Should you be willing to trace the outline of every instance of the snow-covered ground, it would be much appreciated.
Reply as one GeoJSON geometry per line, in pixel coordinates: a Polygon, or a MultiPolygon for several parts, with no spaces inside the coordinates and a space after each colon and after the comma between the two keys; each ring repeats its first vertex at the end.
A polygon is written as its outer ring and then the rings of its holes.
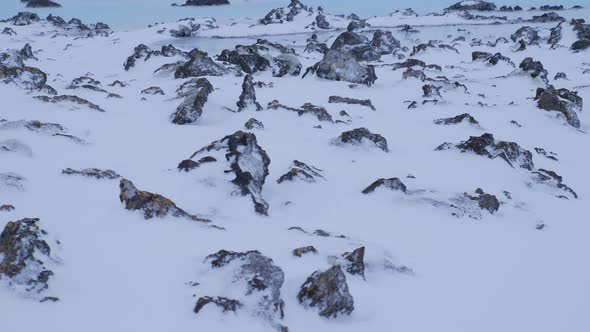
{"type": "MultiPolygon", "coordinates": [[[[570,19],[590,19],[590,9],[557,11],[565,19],[559,40],[552,46],[547,40],[558,22],[540,23],[526,22],[540,11],[470,13],[508,18],[466,18],[465,13],[421,16],[394,14],[368,18],[369,25],[354,32],[371,40],[376,29],[389,32],[402,44],[376,61],[360,61],[361,66],[374,65],[377,80],[371,86],[321,78],[305,70],[323,59],[323,53],[305,51],[312,33],[329,47],[353,20],[349,17],[330,15],[330,8],[324,8],[329,28],[321,29],[315,24],[318,11],[298,13],[293,21],[264,25],[248,18],[229,25],[207,19],[165,23],[127,32],[105,30],[92,37],[77,28],[58,26],[44,20],[26,25],[0,22],[0,31],[10,27],[16,34],[0,34],[0,51],[15,57],[0,60],[0,116],[0,181],[0,204],[14,205],[14,211],[0,211],[0,229],[22,218],[39,218],[38,226],[48,232],[51,257],[38,257],[54,274],[40,293],[23,291],[22,285],[3,274],[1,262],[6,259],[0,237],[0,323],[5,331],[276,331],[275,319],[292,331],[548,331],[584,332],[590,330],[590,287],[588,206],[590,197],[588,111],[576,112],[582,126],[572,127],[561,113],[537,108],[536,88],[547,88],[547,83],[518,68],[527,56],[543,63],[550,85],[575,91],[583,100],[590,100],[590,50],[574,52],[569,47],[578,39],[570,19]],[[184,125],[173,124],[170,118],[184,98],[175,91],[190,78],[175,79],[173,71],[155,71],[165,64],[189,60],[183,55],[141,58],[127,71],[122,65],[140,43],[155,51],[168,44],[187,52],[197,47],[229,72],[222,76],[205,76],[214,88],[195,123],[184,125]],[[260,196],[268,203],[268,216],[256,213],[250,195],[241,196],[223,150],[210,153],[218,162],[204,163],[187,173],[176,167],[200,149],[240,130],[252,133],[271,161],[260,196]],[[205,257],[222,249],[238,252],[257,249],[285,273],[279,296],[284,300],[284,318],[267,318],[242,288],[241,280],[230,271],[212,269],[205,257]],[[354,301],[354,311],[334,318],[319,317],[317,309],[304,306],[298,299],[301,286],[314,271],[327,271],[343,253],[365,246],[365,278],[346,272],[346,282],[354,301]],[[254,73],[256,98],[264,109],[236,111],[244,77],[235,65],[214,60],[223,50],[256,43],[260,37],[293,49],[302,68],[298,74],[278,77],[269,69],[254,73]],[[129,211],[119,199],[119,180],[61,174],[65,168],[113,170],[142,190],[169,198],[187,213],[209,219],[224,231],[185,218],[165,217],[146,220],[142,211],[129,211]],[[533,170],[454,148],[435,152],[445,141],[455,144],[489,132],[498,141],[514,142],[532,153],[533,170]],[[24,65],[41,69],[58,95],[75,95],[99,106],[105,112],[68,102],[45,103],[34,96],[50,96],[48,88],[28,90],[2,69],[14,58],[25,58],[24,65]],[[357,146],[338,141],[340,133],[363,127],[387,139],[387,153],[366,140],[357,146]],[[277,180],[291,169],[294,159],[322,170],[314,183],[277,180]],[[225,313],[211,303],[196,315],[195,304],[202,296],[221,296],[241,301],[243,308],[225,313]],[[306,102],[324,108],[334,121],[321,121],[313,115],[266,107],[272,101],[300,110],[306,102]],[[392,65],[413,58],[441,68],[418,67],[428,79],[402,78],[406,68],[394,70],[392,65]],[[407,188],[406,193],[382,187],[367,195],[361,192],[379,178],[399,178],[407,188]],[[540,39],[521,50],[511,36],[524,25],[536,29],[540,39]],[[556,171],[578,197],[552,183],[540,183],[533,172],[541,169],[556,171]],[[491,213],[473,203],[477,187],[499,199],[499,209],[491,213]],[[453,117],[467,112],[480,124],[437,125],[434,120],[453,117]],[[511,59],[494,65],[472,58],[472,51],[499,53],[511,59]],[[54,136],[56,130],[28,128],[20,120],[59,124],[65,128],[57,132],[77,137],[54,136]],[[102,92],[82,87],[71,89],[72,80],[84,76],[100,81],[102,92]],[[330,95],[371,101],[375,111],[365,106],[329,102],[330,95]],[[169,31],[200,23],[190,37],[174,38],[169,31]],[[319,229],[345,237],[324,237],[288,229],[297,226],[311,233],[319,229]],[[295,257],[292,250],[312,245],[319,253],[295,257]],[[244,124],[252,117],[263,123],[264,129],[245,129],[244,124]],[[13,54],[29,43],[35,59],[13,54]],[[425,96],[424,85],[442,87],[439,95],[425,96]],[[149,87],[160,87],[165,95],[140,93],[149,87]],[[413,54],[414,48],[430,41],[432,46],[413,54]],[[567,79],[554,79],[558,71],[567,74],[567,79]],[[7,178],[7,174],[20,175],[22,181],[7,178]],[[41,300],[49,296],[60,298],[57,302],[41,300]],[[127,86],[109,86],[116,79],[127,86]],[[415,32],[401,30],[407,23],[415,32]]],[[[247,147],[242,149],[240,167],[262,176],[260,156],[247,147]]]]}

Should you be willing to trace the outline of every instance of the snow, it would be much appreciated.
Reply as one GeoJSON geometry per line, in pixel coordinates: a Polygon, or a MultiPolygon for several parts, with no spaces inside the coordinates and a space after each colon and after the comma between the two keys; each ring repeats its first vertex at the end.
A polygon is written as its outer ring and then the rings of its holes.
{"type": "MultiPolygon", "coordinates": [[[[192,311],[199,296],[239,296],[241,289],[224,288],[229,276],[212,272],[202,259],[221,249],[235,251],[258,250],[286,272],[281,294],[286,303],[284,324],[292,331],[479,331],[557,331],[580,332],[589,331],[590,279],[587,205],[590,197],[588,111],[580,111],[581,130],[570,127],[562,116],[538,109],[532,98],[543,83],[526,75],[510,75],[514,68],[503,64],[492,67],[471,60],[471,51],[500,52],[518,65],[527,56],[543,63],[556,87],[577,90],[581,97],[590,101],[588,51],[573,54],[568,48],[576,38],[569,24],[564,24],[563,47],[533,46],[522,52],[513,52],[514,43],[485,46],[487,42],[506,37],[524,25],[549,29],[558,23],[533,24],[515,21],[516,17],[530,18],[538,12],[507,13],[510,22],[468,21],[454,13],[438,16],[378,16],[367,21],[375,27],[386,27],[408,48],[437,38],[447,43],[461,35],[468,40],[454,45],[460,53],[431,49],[414,56],[427,63],[442,65],[443,72],[425,71],[430,78],[441,74],[467,85],[470,92],[448,91],[438,105],[421,105],[423,81],[402,78],[403,68],[395,71],[384,65],[402,61],[388,54],[376,68],[378,79],[373,86],[349,88],[347,83],[324,80],[314,76],[274,78],[270,72],[257,73],[254,81],[273,82],[273,88],[256,88],[257,100],[264,106],[273,99],[294,107],[308,103],[325,107],[336,120],[341,109],[349,113],[353,124],[319,122],[315,117],[274,110],[231,112],[241,92],[242,76],[207,77],[215,88],[195,125],[177,126],[168,119],[179,103],[170,98],[183,81],[152,73],[162,65],[179,59],[155,56],[125,72],[122,64],[140,42],[154,49],[171,43],[185,51],[197,47],[213,56],[223,49],[252,44],[261,36],[296,49],[304,69],[321,60],[319,53],[302,53],[313,29],[307,27],[314,15],[276,26],[255,25],[256,19],[245,19],[236,24],[201,30],[193,38],[177,39],[156,30],[176,28],[180,23],[166,23],[147,28],[115,32],[108,37],[80,38],[47,32],[57,29],[45,23],[13,27],[17,36],[0,35],[0,50],[19,49],[29,42],[38,60],[27,60],[25,64],[43,69],[49,76],[48,83],[62,94],[75,94],[98,105],[107,112],[64,109],[61,104],[41,103],[23,89],[10,85],[0,84],[0,118],[10,121],[31,120],[60,124],[89,145],[20,128],[0,128],[0,142],[17,142],[31,149],[31,153],[0,153],[0,204],[13,204],[17,210],[0,213],[0,230],[9,222],[27,217],[40,217],[39,225],[62,243],[47,295],[60,297],[58,303],[39,303],[0,287],[0,310],[3,330],[12,331],[236,331],[274,331],[267,324],[245,312],[223,314],[211,304],[196,316],[192,311]],[[268,218],[254,213],[251,198],[234,194],[233,176],[207,164],[190,173],[176,171],[178,163],[202,147],[240,129],[253,116],[266,127],[255,132],[259,144],[272,159],[262,195],[270,206],[268,218]],[[351,315],[328,320],[305,308],[295,299],[301,285],[312,272],[330,268],[328,256],[339,256],[362,245],[367,247],[366,282],[359,276],[346,276],[356,307],[351,315]],[[459,142],[488,131],[498,140],[513,141],[532,152],[536,146],[558,153],[558,163],[533,152],[535,167],[557,171],[578,194],[579,199],[562,200],[548,187],[531,184],[530,172],[510,167],[506,162],[455,151],[433,151],[444,142],[459,142]],[[60,174],[67,167],[111,169],[134,182],[138,188],[168,197],[181,208],[212,220],[227,231],[215,230],[176,218],[144,220],[141,212],[125,210],[120,202],[118,182],[60,174]],[[494,215],[481,211],[482,219],[455,218],[446,206],[433,207],[432,201],[448,203],[465,192],[472,193],[477,187],[493,194],[504,203],[494,215]],[[331,141],[345,131],[365,127],[387,138],[390,153],[362,146],[332,145],[331,141]],[[324,170],[326,181],[275,183],[296,159],[324,170]],[[72,80],[86,74],[102,82],[103,88],[124,97],[118,100],[86,89],[66,90],[72,80]],[[368,196],[360,192],[379,178],[400,177],[410,194],[380,190],[368,196]],[[438,126],[433,121],[469,112],[482,126],[438,126]],[[372,100],[376,113],[363,107],[327,103],[330,95],[372,100]],[[21,191],[1,185],[4,174],[15,173],[27,179],[21,191]],[[286,230],[293,226],[346,235],[348,238],[322,237],[286,230]],[[292,249],[313,244],[320,254],[295,258],[292,249]],[[385,261],[411,268],[414,274],[393,273],[382,267],[385,261]],[[162,87],[167,96],[140,95],[141,90],[154,86],[162,87]],[[420,33],[398,31],[402,24],[412,24],[420,33]],[[471,38],[482,38],[484,47],[469,47],[471,38]],[[566,72],[570,80],[553,81],[556,72],[566,72]],[[107,86],[116,79],[130,84],[125,88],[107,86]],[[418,100],[417,109],[407,109],[407,100],[418,100]],[[545,230],[535,230],[536,224],[546,224],[545,230]],[[512,200],[505,198],[503,191],[511,192],[512,200]],[[515,119],[523,128],[510,124],[515,119]]],[[[320,42],[331,42],[349,22],[344,18],[326,15],[334,30],[317,32],[320,42]]],[[[565,17],[590,19],[589,9],[558,12],[565,17]]]]}

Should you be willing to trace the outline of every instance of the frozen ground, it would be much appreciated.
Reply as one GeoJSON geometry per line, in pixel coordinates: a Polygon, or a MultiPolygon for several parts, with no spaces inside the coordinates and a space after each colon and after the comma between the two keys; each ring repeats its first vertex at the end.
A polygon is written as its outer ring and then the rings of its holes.
{"type": "MultiPolygon", "coordinates": [[[[13,83],[0,84],[0,141],[0,174],[15,173],[25,178],[19,187],[0,181],[0,204],[14,205],[14,211],[0,211],[0,231],[10,221],[34,217],[53,240],[51,257],[44,263],[54,272],[47,289],[38,294],[15,289],[0,270],[0,322],[5,331],[276,331],[262,315],[251,314],[250,308],[224,313],[212,304],[196,314],[192,311],[201,296],[227,296],[251,305],[230,274],[212,271],[203,258],[222,249],[236,251],[259,250],[285,272],[281,291],[285,314],[280,323],[292,331],[511,331],[582,332],[590,330],[590,289],[588,199],[590,195],[588,117],[586,109],[577,113],[582,126],[574,129],[560,113],[541,110],[534,99],[537,88],[548,86],[517,67],[526,56],[542,63],[553,86],[576,91],[585,101],[590,100],[590,49],[575,53],[569,47],[577,38],[570,19],[590,19],[589,9],[557,11],[564,19],[560,40],[551,48],[546,38],[558,22],[534,23],[524,21],[542,12],[478,13],[471,14],[509,16],[505,22],[493,18],[469,19],[458,13],[435,16],[384,15],[367,19],[370,25],[356,32],[371,39],[376,28],[391,32],[402,45],[378,60],[360,63],[375,65],[377,80],[370,86],[301,75],[324,56],[318,52],[304,52],[313,32],[329,46],[346,28],[351,18],[328,15],[329,30],[309,25],[316,16],[303,13],[290,23],[262,25],[251,19],[207,27],[200,18],[201,28],[188,38],[174,38],[169,31],[189,22],[175,22],[88,38],[78,29],[65,30],[44,20],[23,26],[3,22],[0,29],[11,28],[17,35],[0,34],[0,53],[30,45],[36,58],[24,62],[43,71],[58,95],[76,95],[102,107],[105,113],[68,103],[45,103],[32,97],[46,94],[46,90],[29,91],[13,83]],[[214,88],[198,120],[190,125],[174,125],[169,119],[183,99],[176,99],[176,89],[189,79],[175,79],[173,73],[154,73],[161,65],[185,60],[181,56],[140,59],[127,72],[122,65],[140,42],[155,50],[169,43],[186,52],[196,47],[214,58],[223,50],[254,43],[261,37],[294,49],[303,68],[299,75],[276,77],[269,70],[256,72],[253,80],[268,83],[254,90],[263,110],[236,112],[244,76],[206,76],[214,88]],[[271,160],[261,195],[269,204],[268,217],[255,212],[251,198],[238,194],[222,152],[217,161],[183,173],[176,166],[201,148],[239,130],[252,132],[271,160]],[[346,280],[354,301],[354,312],[329,319],[302,305],[296,297],[309,274],[332,267],[333,257],[365,245],[366,279],[346,273],[346,280]],[[187,212],[209,219],[224,231],[174,217],[146,219],[141,211],[127,211],[119,199],[119,181],[61,174],[63,169],[110,168],[143,190],[168,197],[187,212]],[[456,143],[491,132],[497,141],[515,142],[532,153],[535,168],[556,171],[577,194],[577,199],[554,186],[535,182],[530,171],[503,161],[456,150],[434,151],[442,142],[456,143]],[[428,78],[443,76],[467,86],[468,93],[440,82],[401,77],[406,68],[392,70],[391,65],[412,58],[442,67],[423,71],[428,78]],[[465,203],[475,217],[452,215],[464,192],[474,195],[476,187],[496,196],[502,205],[493,214],[465,203]],[[342,132],[363,127],[388,139],[388,153],[366,143],[356,146],[334,142],[342,132]],[[290,169],[294,159],[323,170],[316,183],[276,181],[290,169]],[[85,143],[5,123],[20,120],[60,124],[85,143]],[[296,109],[308,102],[325,108],[335,122],[320,122],[314,115],[266,108],[273,99],[296,109]],[[537,29],[542,39],[520,52],[510,36],[525,25],[537,29]],[[376,179],[398,177],[407,187],[407,193],[381,188],[368,195],[360,193],[376,179]],[[83,88],[68,89],[73,79],[86,75],[103,83],[99,87],[123,98],[106,98],[107,94],[83,88]],[[515,67],[503,61],[494,66],[471,58],[474,50],[509,56],[515,67]],[[480,124],[435,125],[434,120],[469,112],[480,124]],[[372,101],[376,111],[364,106],[327,102],[334,95],[372,101]],[[453,46],[457,51],[435,47],[410,55],[414,47],[432,40],[453,46]],[[309,231],[321,229],[347,238],[314,236],[287,229],[294,225],[309,231]],[[423,85],[443,85],[441,96],[423,97],[423,85]],[[313,245],[317,255],[292,256],[292,249],[313,245]],[[264,129],[246,130],[243,124],[252,117],[264,123],[264,129]],[[142,89],[159,86],[166,95],[141,94],[142,89]],[[537,147],[556,154],[552,160],[539,153],[537,147]],[[59,302],[38,302],[46,296],[59,297],[59,302]],[[403,24],[412,25],[418,32],[400,31],[403,24]],[[126,87],[107,85],[116,80],[127,83],[126,87]],[[568,79],[553,79],[559,71],[567,74],[568,79]],[[501,36],[508,41],[490,47],[501,36]],[[415,100],[417,108],[407,108],[415,100]]],[[[256,167],[258,160],[249,160],[247,167],[256,167]]]]}

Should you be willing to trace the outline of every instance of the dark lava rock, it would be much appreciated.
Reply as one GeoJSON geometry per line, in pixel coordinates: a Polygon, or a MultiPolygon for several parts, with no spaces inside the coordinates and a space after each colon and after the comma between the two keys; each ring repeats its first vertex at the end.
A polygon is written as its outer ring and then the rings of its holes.
{"type": "Polygon", "coordinates": [[[367,140],[373,143],[379,148],[385,152],[389,152],[387,141],[384,137],[378,134],[374,134],[370,132],[367,128],[358,128],[353,130],[344,132],[338,137],[339,141],[346,144],[359,145],[367,140]]]}
{"type": "Polygon", "coordinates": [[[39,293],[47,289],[49,279],[54,273],[45,267],[46,261],[50,259],[51,249],[45,238],[47,232],[38,226],[39,219],[35,218],[27,218],[12,222],[8,222],[0,235],[0,279],[6,280],[10,286],[23,290],[27,293],[39,293]]]}
{"type": "Polygon", "coordinates": [[[79,175],[87,177],[92,177],[98,179],[107,179],[111,180],[121,178],[121,176],[114,171],[109,169],[103,170],[95,168],[91,168],[76,170],[69,168],[65,168],[67,169],[62,170],[62,174],[71,175],[79,175]]]}
{"type": "Polygon", "coordinates": [[[365,247],[361,247],[356,249],[352,252],[347,252],[342,255],[345,261],[345,268],[347,272],[353,275],[359,275],[365,278],[364,271],[365,273],[365,265],[364,261],[365,251],[365,247]]]}
{"type": "Polygon", "coordinates": [[[245,128],[249,130],[258,129],[264,129],[264,127],[263,123],[256,119],[252,118],[245,123],[245,128]]]}
{"type": "Polygon", "coordinates": [[[252,198],[256,212],[263,215],[268,215],[268,204],[262,197],[262,188],[269,173],[270,159],[265,151],[259,146],[255,134],[241,131],[238,131],[233,134],[226,136],[220,140],[213,142],[194,153],[189,159],[194,160],[194,159],[212,151],[225,151],[225,156],[230,168],[230,172],[234,173],[236,177],[232,181],[239,189],[240,194],[244,196],[248,195],[252,198]]]}
{"type": "Polygon", "coordinates": [[[577,199],[578,197],[577,193],[571,188],[563,183],[563,178],[553,171],[543,169],[539,169],[532,173],[536,182],[548,185],[564,191],[570,194],[573,198],[577,199]]]}
{"type": "Polygon", "coordinates": [[[159,87],[153,86],[155,87],[150,87],[145,89],[141,91],[141,94],[152,95],[165,95],[164,91],[159,87]]]}
{"type": "Polygon", "coordinates": [[[315,73],[318,77],[330,80],[341,81],[368,85],[372,85],[377,79],[374,67],[370,65],[366,66],[360,64],[354,56],[349,53],[335,50],[330,50],[321,61],[317,63],[312,67],[308,68],[306,72],[303,76],[304,77],[310,72],[315,73]]]}
{"type": "Polygon", "coordinates": [[[32,59],[36,59],[29,44],[27,44],[20,50],[10,50],[0,53],[0,83],[9,84],[13,84],[26,90],[31,91],[37,91],[53,95],[58,93],[53,88],[46,84],[47,82],[47,74],[38,68],[25,65],[25,61],[32,59]]]}
{"type": "Polygon", "coordinates": [[[531,152],[522,148],[516,142],[496,141],[491,133],[486,133],[481,136],[472,136],[467,140],[455,145],[451,143],[444,143],[435,149],[437,152],[454,148],[459,150],[462,152],[471,152],[481,156],[487,157],[491,159],[500,158],[504,160],[512,167],[517,166],[532,171],[534,168],[531,152]]]}
{"type": "Polygon", "coordinates": [[[184,83],[181,88],[187,91],[178,95],[185,98],[181,104],[177,108],[175,113],[171,117],[173,123],[183,125],[196,122],[202,114],[204,105],[207,103],[209,95],[214,91],[213,87],[209,81],[205,78],[197,78],[184,83]]]}
{"type": "Polygon", "coordinates": [[[445,9],[447,11],[464,11],[468,10],[479,11],[495,11],[497,8],[495,4],[490,2],[475,0],[469,0],[467,1],[463,1],[456,3],[445,9]]]}
{"type": "Polygon", "coordinates": [[[57,103],[68,102],[83,106],[93,110],[101,112],[106,112],[101,107],[87,100],[77,96],[73,95],[59,95],[57,96],[51,96],[53,97],[45,96],[36,96],[33,98],[49,103],[57,103]]]}
{"type": "Polygon", "coordinates": [[[447,118],[443,118],[435,120],[434,123],[438,125],[448,125],[459,124],[465,121],[466,121],[470,124],[475,125],[479,125],[479,122],[473,117],[469,114],[467,113],[463,113],[463,114],[455,116],[456,117],[447,118]]]}
{"type": "Polygon", "coordinates": [[[305,182],[312,183],[317,182],[317,178],[325,179],[321,173],[323,170],[306,164],[297,160],[294,160],[291,169],[286,173],[281,176],[277,181],[279,184],[286,181],[294,181],[296,178],[305,182]]]}
{"type": "Polygon", "coordinates": [[[316,254],[319,252],[312,246],[305,246],[307,247],[302,247],[294,249],[292,252],[293,255],[297,257],[301,257],[306,254],[310,253],[312,254],[316,254]]]}
{"type": "Polygon", "coordinates": [[[132,211],[141,210],[143,211],[145,219],[151,219],[155,217],[163,218],[169,216],[186,219],[199,222],[207,223],[211,222],[210,220],[198,217],[190,214],[178,207],[174,202],[167,198],[158,194],[138,190],[132,182],[126,179],[122,179],[120,182],[120,201],[125,204],[125,208],[132,211]]]}
{"type": "Polygon", "coordinates": [[[229,299],[224,297],[217,297],[203,296],[205,297],[200,297],[197,301],[194,309],[194,313],[199,313],[203,307],[209,304],[213,304],[220,308],[224,313],[229,311],[236,312],[239,308],[243,306],[238,300],[229,299]]]}
{"type": "Polygon", "coordinates": [[[545,89],[538,87],[535,98],[537,102],[537,107],[547,111],[556,111],[563,114],[570,125],[576,128],[580,128],[580,122],[577,113],[582,111],[583,104],[583,100],[576,92],[565,89],[556,89],[552,86],[545,89]]]}
{"type": "Polygon", "coordinates": [[[224,250],[218,252],[206,257],[205,262],[210,263],[213,269],[226,269],[225,273],[229,273],[232,277],[232,284],[238,284],[244,291],[245,300],[237,299],[240,303],[244,304],[243,309],[249,311],[252,316],[262,318],[273,327],[282,332],[289,331],[286,327],[281,324],[284,314],[283,310],[284,306],[284,302],[281,297],[281,288],[284,282],[284,273],[282,269],[274,264],[273,260],[257,251],[237,252],[232,252],[224,250]],[[231,263],[231,267],[227,265],[231,263]]]}
{"type": "Polygon", "coordinates": [[[256,100],[255,88],[252,75],[249,74],[245,76],[242,86],[242,92],[237,103],[238,108],[238,112],[244,111],[251,108],[257,111],[261,111],[263,108],[256,100]]]}
{"type": "Polygon", "coordinates": [[[297,112],[299,116],[306,114],[310,114],[315,116],[319,121],[333,122],[332,116],[329,114],[325,108],[308,103],[304,104],[300,109],[290,107],[282,104],[277,100],[274,100],[267,105],[267,109],[277,110],[282,109],[290,111],[297,112]]]}
{"type": "Polygon", "coordinates": [[[191,77],[212,76],[222,76],[229,73],[230,70],[219,64],[218,64],[211,59],[206,52],[195,49],[190,52],[191,59],[187,62],[182,64],[176,68],[174,76],[178,79],[191,77]]]}
{"type": "Polygon", "coordinates": [[[465,193],[466,197],[470,198],[472,200],[477,201],[478,205],[482,210],[486,210],[492,214],[498,211],[500,206],[500,203],[496,196],[489,194],[485,193],[482,189],[478,188],[475,192],[478,196],[467,195],[469,194],[465,193]]]}
{"type": "Polygon", "coordinates": [[[335,96],[330,96],[328,102],[331,103],[341,103],[359,105],[368,107],[375,111],[376,109],[373,105],[370,99],[363,100],[345,97],[335,96]]]}
{"type": "Polygon", "coordinates": [[[29,8],[51,8],[60,7],[62,6],[58,3],[50,0],[28,0],[26,7],[29,8]]]}
{"type": "Polygon", "coordinates": [[[209,6],[224,5],[228,5],[231,3],[227,0],[187,0],[185,4],[182,5],[185,6],[209,6]]]}
{"type": "Polygon", "coordinates": [[[336,265],[326,271],[316,271],[309,277],[301,287],[297,297],[300,303],[307,307],[318,308],[320,316],[329,318],[344,314],[349,315],[354,309],[354,301],[349,292],[346,277],[339,265],[336,265]]]}
{"type": "Polygon", "coordinates": [[[530,57],[528,57],[523,60],[519,66],[519,68],[528,73],[529,73],[532,78],[536,78],[538,77],[544,82],[548,85],[548,73],[545,69],[543,65],[540,61],[535,61],[530,57]]]}
{"type": "Polygon", "coordinates": [[[390,190],[395,191],[401,191],[402,193],[406,193],[407,188],[405,184],[398,178],[390,178],[388,179],[382,178],[377,180],[369,186],[362,191],[363,194],[368,194],[374,192],[378,188],[383,187],[390,190]]]}

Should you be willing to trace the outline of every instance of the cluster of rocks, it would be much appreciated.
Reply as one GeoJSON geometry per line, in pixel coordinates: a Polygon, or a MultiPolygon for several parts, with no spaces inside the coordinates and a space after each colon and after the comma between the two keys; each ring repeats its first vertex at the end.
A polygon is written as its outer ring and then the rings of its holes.
{"type": "Polygon", "coordinates": [[[294,50],[277,43],[273,43],[264,39],[259,39],[255,44],[249,45],[236,45],[233,50],[225,49],[215,58],[219,61],[236,66],[244,72],[248,74],[252,74],[270,70],[274,77],[293,76],[297,76],[301,73],[302,66],[294,50]]]}
{"type": "Polygon", "coordinates": [[[590,24],[587,24],[584,19],[574,19],[570,22],[573,28],[576,33],[578,40],[571,45],[570,49],[574,51],[581,51],[590,48],[590,24]]]}
{"type": "Polygon", "coordinates": [[[26,44],[21,50],[10,50],[0,53],[0,82],[6,84],[12,84],[31,92],[40,92],[52,95],[58,94],[56,90],[47,84],[48,78],[47,74],[37,67],[28,66],[25,62],[32,60],[37,60],[30,45],[26,44]]]}

